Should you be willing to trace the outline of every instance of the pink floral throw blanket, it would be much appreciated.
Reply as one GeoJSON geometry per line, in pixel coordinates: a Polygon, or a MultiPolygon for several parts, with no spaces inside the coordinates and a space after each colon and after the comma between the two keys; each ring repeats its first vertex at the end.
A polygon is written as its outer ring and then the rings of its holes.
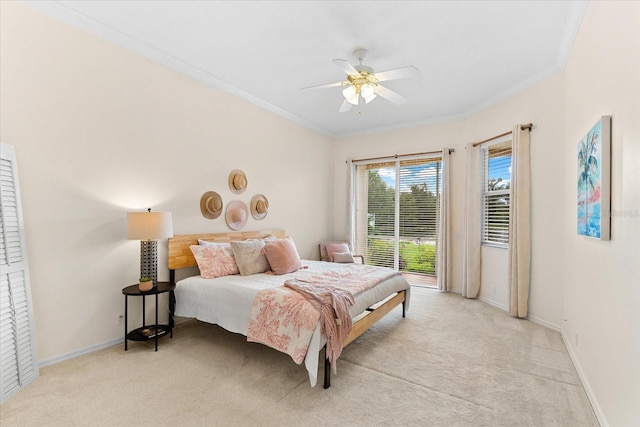
{"type": "Polygon", "coordinates": [[[335,362],[341,353],[343,340],[350,334],[352,323],[349,309],[353,304],[355,295],[372,288],[383,280],[399,274],[393,270],[355,264],[346,267],[314,275],[304,275],[286,281],[282,287],[261,290],[254,299],[247,334],[248,341],[262,343],[287,354],[299,365],[304,360],[315,328],[320,321],[323,334],[327,340],[327,356],[335,368],[335,362]]]}

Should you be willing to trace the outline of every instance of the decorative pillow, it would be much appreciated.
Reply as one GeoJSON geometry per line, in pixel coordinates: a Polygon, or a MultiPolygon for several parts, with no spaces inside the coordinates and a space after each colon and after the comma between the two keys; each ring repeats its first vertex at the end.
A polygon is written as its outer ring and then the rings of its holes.
{"type": "Polygon", "coordinates": [[[282,239],[271,240],[265,242],[264,251],[271,269],[275,275],[279,275],[293,272],[299,270],[302,266],[300,258],[292,238],[284,238],[282,239]]]}
{"type": "Polygon", "coordinates": [[[196,245],[189,246],[195,258],[199,268],[202,278],[213,278],[236,274],[238,274],[239,270],[229,244],[218,243],[212,246],[196,245]]]}
{"type": "Polygon", "coordinates": [[[349,252],[334,252],[333,255],[333,262],[340,263],[355,263],[355,261],[353,255],[349,252]]]}
{"type": "Polygon", "coordinates": [[[326,249],[327,255],[330,262],[334,262],[333,255],[334,257],[334,253],[350,253],[350,251],[349,247],[347,243],[328,243],[325,245],[326,249]]]}
{"type": "Polygon", "coordinates": [[[225,242],[216,242],[199,239],[198,240],[198,244],[204,246],[215,246],[222,245],[226,246],[230,248],[230,244],[225,242]]]}
{"type": "Polygon", "coordinates": [[[270,270],[270,267],[266,257],[262,252],[266,241],[253,239],[255,240],[237,241],[230,242],[231,248],[241,275],[243,276],[266,272],[270,270]]]}

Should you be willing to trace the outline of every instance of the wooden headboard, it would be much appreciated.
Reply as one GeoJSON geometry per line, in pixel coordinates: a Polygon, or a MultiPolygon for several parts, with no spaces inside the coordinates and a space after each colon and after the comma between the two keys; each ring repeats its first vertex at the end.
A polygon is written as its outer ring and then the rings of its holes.
{"type": "Polygon", "coordinates": [[[277,238],[287,237],[287,232],[283,229],[278,229],[274,230],[251,231],[243,232],[232,232],[218,233],[198,234],[176,235],[168,240],[168,268],[172,271],[179,269],[197,266],[196,261],[190,249],[190,245],[198,245],[198,239],[216,242],[221,242],[242,241],[242,240],[263,238],[269,236],[273,236],[277,238]]]}

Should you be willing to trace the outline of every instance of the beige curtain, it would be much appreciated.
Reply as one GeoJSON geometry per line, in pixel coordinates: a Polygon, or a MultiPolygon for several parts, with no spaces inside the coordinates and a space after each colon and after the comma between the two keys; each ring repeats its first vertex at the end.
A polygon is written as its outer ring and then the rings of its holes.
{"type": "Polygon", "coordinates": [[[449,202],[450,198],[449,194],[450,182],[449,174],[450,166],[450,158],[449,149],[445,148],[442,152],[442,169],[441,173],[442,177],[441,186],[440,209],[439,239],[437,257],[437,286],[439,291],[447,292],[451,290],[451,262],[450,251],[451,247],[450,242],[450,213],[449,202]]]}
{"type": "Polygon", "coordinates": [[[351,160],[347,160],[346,163],[348,172],[347,187],[347,207],[348,205],[347,213],[348,217],[346,223],[345,232],[348,240],[352,248],[355,248],[355,233],[353,221],[355,205],[354,188],[354,168],[353,164],[351,160]]]}
{"type": "Polygon", "coordinates": [[[462,296],[469,298],[477,298],[480,288],[481,266],[480,244],[481,246],[481,222],[482,218],[481,211],[481,165],[480,146],[474,147],[472,142],[466,145],[466,154],[465,219],[465,244],[463,262],[462,296]]]}
{"type": "Polygon", "coordinates": [[[509,247],[508,251],[509,263],[508,269],[509,309],[511,315],[521,318],[527,317],[528,311],[528,302],[530,279],[530,200],[531,196],[530,183],[530,151],[529,128],[522,129],[519,123],[513,130],[511,190],[509,236],[509,247]]]}

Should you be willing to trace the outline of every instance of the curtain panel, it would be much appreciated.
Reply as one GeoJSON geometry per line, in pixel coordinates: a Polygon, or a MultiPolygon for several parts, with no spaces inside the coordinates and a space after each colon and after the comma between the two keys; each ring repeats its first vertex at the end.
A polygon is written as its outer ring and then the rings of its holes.
{"type": "Polygon", "coordinates": [[[523,318],[528,316],[528,302],[530,281],[531,247],[530,233],[531,197],[530,168],[530,131],[528,127],[523,128],[518,123],[513,130],[511,192],[508,257],[509,261],[508,270],[509,311],[512,316],[523,318]]]}
{"type": "Polygon", "coordinates": [[[445,148],[442,152],[442,169],[441,174],[442,178],[441,185],[440,210],[439,239],[439,247],[437,253],[438,258],[437,263],[437,286],[439,291],[448,292],[451,290],[451,259],[450,252],[451,248],[450,239],[450,197],[449,193],[450,189],[450,158],[449,149],[445,148]]]}
{"type": "Polygon", "coordinates": [[[468,298],[475,298],[479,295],[481,276],[481,222],[482,218],[481,211],[481,158],[479,146],[474,147],[474,143],[469,143],[466,147],[465,222],[465,246],[463,258],[463,267],[462,296],[468,298]]]}

